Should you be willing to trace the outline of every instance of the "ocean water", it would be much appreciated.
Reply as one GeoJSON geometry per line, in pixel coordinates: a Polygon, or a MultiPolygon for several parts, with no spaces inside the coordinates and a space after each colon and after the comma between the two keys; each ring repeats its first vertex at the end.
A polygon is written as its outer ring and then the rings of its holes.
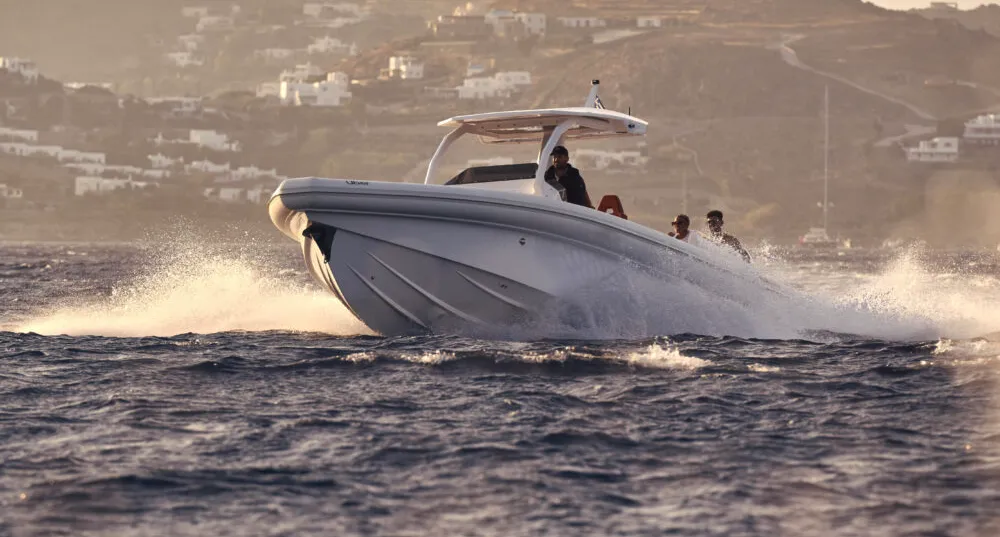
{"type": "MultiPolygon", "coordinates": [[[[242,245],[207,245],[190,237],[139,244],[0,244],[0,535],[445,535],[1000,536],[1000,294],[996,253],[853,252],[840,256],[758,251],[757,260],[767,274],[815,298],[799,307],[817,325],[797,336],[775,338],[790,322],[786,311],[759,309],[759,322],[738,337],[727,333],[659,333],[633,339],[490,341],[445,337],[382,338],[373,335],[309,281],[293,244],[250,241],[242,245]]],[[[686,316],[711,305],[645,303],[643,307],[686,316]]],[[[616,311],[623,324],[648,312],[616,311]]]]}

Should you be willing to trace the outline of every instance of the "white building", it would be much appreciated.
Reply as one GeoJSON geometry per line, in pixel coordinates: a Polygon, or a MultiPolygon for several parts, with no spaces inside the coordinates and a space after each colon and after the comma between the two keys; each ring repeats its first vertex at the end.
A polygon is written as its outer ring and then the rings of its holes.
{"type": "Polygon", "coordinates": [[[207,160],[200,161],[196,161],[186,166],[186,171],[197,171],[210,174],[228,174],[231,170],[230,163],[220,164],[214,163],[207,160]]]}
{"type": "Polygon", "coordinates": [[[63,147],[59,146],[28,145],[27,145],[26,145],[22,154],[26,156],[44,155],[45,157],[58,158],[58,155],[63,151],[63,147]]]}
{"type": "Polygon", "coordinates": [[[467,161],[466,167],[468,168],[475,167],[509,165],[514,164],[514,159],[510,157],[495,157],[487,159],[471,159],[467,161]]]}
{"type": "Polygon", "coordinates": [[[1000,144],[1000,114],[990,114],[980,116],[965,123],[964,139],[969,142],[975,144],[996,145],[1000,144]]]}
{"type": "Polygon", "coordinates": [[[28,144],[20,143],[0,143],[0,152],[7,154],[19,156],[24,156],[27,150],[30,146],[28,144]]]}
{"type": "Polygon", "coordinates": [[[491,27],[496,34],[506,34],[511,24],[516,21],[514,12],[509,10],[501,9],[493,9],[485,14],[484,19],[487,25],[491,27]]]}
{"type": "Polygon", "coordinates": [[[204,6],[192,6],[188,7],[183,7],[181,11],[183,17],[190,18],[201,18],[205,17],[209,15],[209,8],[204,6]]]}
{"type": "Polygon", "coordinates": [[[353,95],[349,90],[350,81],[346,74],[341,72],[328,73],[325,81],[309,83],[282,81],[279,96],[283,104],[300,106],[304,105],[323,106],[340,106],[353,95]]]}
{"type": "Polygon", "coordinates": [[[244,166],[233,169],[231,176],[233,180],[247,180],[267,177],[268,178],[273,178],[277,176],[276,169],[268,169],[270,170],[261,169],[255,166],[244,166]]]}
{"type": "Polygon", "coordinates": [[[607,26],[607,20],[596,17],[558,17],[557,20],[563,27],[570,28],[603,28],[607,26]]]}
{"type": "Polygon", "coordinates": [[[241,150],[239,142],[230,140],[226,134],[217,132],[213,130],[207,130],[191,129],[189,136],[189,141],[194,144],[217,151],[227,151],[238,152],[241,150]]]}
{"type": "Polygon", "coordinates": [[[130,189],[131,190],[148,188],[151,184],[147,182],[137,181],[130,179],[111,179],[102,177],[88,176],[80,176],[75,178],[75,196],[82,196],[91,193],[102,194],[118,190],[130,189]]]}
{"type": "Polygon", "coordinates": [[[906,148],[906,154],[908,162],[928,162],[932,163],[949,162],[953,162],[957,161],[959,154],[959,140],[955,137],[947,137],[943,138],[935,138],[929,141],[921,141],[918,147],[906,148]]]}
{"type": "Polygon", "coordinates": [[[464,100],[477,99],[477,100],[504,97],[508,97],[512,94],[513,88],[506,84],[501,83],[492,77],[472,77],[464,79],[463,86],[458,87],[459,98],[464,100]]]}
{"type": "Polygon", "coordinates": [[[416,60],[415,58],[408,56],[394,56],[389,58],[389,66],[390,76],[406,80],[418,80],[424,78],[424,70],[425,64],[416,60]]]}
{"type": "Polygon", "coordinates": [[[348,54],[352,55],[356,53],[356,46],[352,44],[347,44],[336,38],[332,38],[327,36],[316,39],[313,43],[308,46],[306,50],[308,54],[328,54],[333,53],[348,54]]]}
{"type": "Polygon", "coordinates": [[[615,151],[591,149],[578,149],[574,151],[573,159],[589,169],[605,170],[613,167],[624,168],[636,168],[645,166],[648,162],[648,157],[643,156],[639,150],[629,150],[615,151]]]}
{"type": "Polygon", "coordinates": [[[506,71],[496,73],[493,78],[503,84],[507,85],[516,90],[532,85],[531,73],[524,71],[506,71]]]}
{"type": "Polygon", "coordinates": [[[96,152],[87,152],[68,149],[64,149],[57,154],[57,159],[61,162],[70,162],[83,163],[102,164],[106,164],[106,156],[104,153],[96,152]]]}
{"type": "Polygon", "coordinates": [[[172,175],[171,171],[164,169],[144,169],[139,173],[144,177],[159,179],[163,179],[168,178],[172,175]]]}
{"type": "Polygon", "coordinates": [[[285,48],[269,48],[254,51],[254,57],[261,58],[267,60],[282,60],[290,58],[296,53],[297,50],[285,48]]]}
{"type": "Polygon", "coordinates": [[[18,199],[23,198],[23,190],[21,189],[11,187],[5,184],[0,184],[0,198],[11,199],[18,199]]]}
{"type": "Polygon", "coordinates": [[[0,69],[19,74],[27,81],[33,83],[37,81],[39,75],[39,71],[34,61],[15,57],[0,57],[0,69]]]}
{"type": "Polygon", "coordinates": [[[350,15],[356,17],[362,17],[366,14],[363,7],[357,3],[345,2],[322,3],[310,2],[303,5],[303,14],[309,17],[316,19],[327,18],[327,16],[335,14],[340,15],[350,15]]]}
{"type": "Polygon", "coordinates": [[[662,28],[662,19],[657,16],[638,16],[637,19],[637,28],[662,28]]]}
{"type": "Polygon", "coordinates": [[[107,165],[95,163],[65,163],[62,167],[78,172],[83,173],[89,176],[100,176],[106,171],[107,165]]]}
{"type": "Polygon", "coordinates": [[[530,35],[545,36],[547,25],[547,18],[545,13],[529,13],[519,12],[514,15],[515,19],[523,24],[526,32],[530,35]]]}
{"type": "Polygon", "coordinates": [[[18,140],[37,143],[38,139],[38,130],[22,130],[10,128],[0,127],[0,139],[14,140],[18,140]]]}
{"type": "Polygon", "coordinates": [[[138,175],[142,173],[142,168],[130,165],[107,165],[103,168],[105,172],[111,172],[126,177],[133,175],[138,175]]]}
{"type": "Polygon", "coordinates": [[[199,20],[196,26],[196,31],[200,33],[204,32],[227,31],[232,30],[235,25],[234,19],[229,16],[202,16],[199,20]]]}
{"type": "Polygon", "coordinates": [[[308,80],[324,76],[323,70],[317,66],[310,63],[296,65],[294,69],[283,71],[279,77],[279,82],[291,82],[302,83],[308,80]]]}
{"type": "Polygon", "coordinates": [[[195,57],[191,51],[180,51],[178,52],[166,53],[165,58],[174,65],[182,68],[198,66],[202,66],[204,62],[200,59],[195,57]]]}
{"type": "Polygon", "coordinates": [[[174,159],[164,155],[161,153],[154,155],[149,155],[147,156],[153,169],[164,169],[172,167],[179,164],[183,164],[183,158],[174,159]]]}
{"type": "Polygon", "coordinates": [[[192,52],[196,51],[204,41],[204,36],[196,34],[186,34],[178,37],[178,43],[186,50],[192,52]]]}

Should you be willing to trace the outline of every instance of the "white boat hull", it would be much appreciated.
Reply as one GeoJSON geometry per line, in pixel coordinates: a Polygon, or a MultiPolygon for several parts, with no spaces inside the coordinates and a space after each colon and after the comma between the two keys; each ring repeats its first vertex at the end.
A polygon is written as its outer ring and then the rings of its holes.
{"type": "Polygon", "coordinates": [[[629,290],[621,289],[622,282],[649,281],[668,287],[699,287],[711,300],[732,301],[741,310],[764,293],[783,293],[736,257],[695,247],[616,216],[536,196],[466,187],[310,179],[294,179],[281,184],[268,206],[273,223],[284,233],[299,242],[312,275],[338,297],[362,321],[379,334],[398,335],[428,332],[502,337],[511,333],[553,336],[546,328],[554,325],[573,326],[596,322],[593,316],[579,315],[578,305],[608,299],[629,290]]]}

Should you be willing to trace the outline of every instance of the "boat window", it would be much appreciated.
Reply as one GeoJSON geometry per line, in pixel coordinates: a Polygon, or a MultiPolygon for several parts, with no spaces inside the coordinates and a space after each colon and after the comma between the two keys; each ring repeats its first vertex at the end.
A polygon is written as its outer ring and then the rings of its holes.
{"type": "Polygon", "coordinates": [[[534,178],[538,168],[537,163],[514,164],[474,167],[465,169],[444,184],[448,185],[459,185],[505,181],[529,179],[534,178]]]}

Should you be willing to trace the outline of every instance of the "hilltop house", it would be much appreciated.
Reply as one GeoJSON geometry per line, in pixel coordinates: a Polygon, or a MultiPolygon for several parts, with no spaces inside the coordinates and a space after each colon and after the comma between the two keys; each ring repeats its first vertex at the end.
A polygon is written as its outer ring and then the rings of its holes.
{"type": "Polygon", "coordinates": [[[525,31],[528,35],[543,36],[545,35],[547,26],[547,16],[543,13],[532,13],[518,12],[514,14],[515,19],[521,23],[525,31]]]}
{"type": "Polygon", "coordinates": [[[558,17],[557,20],[564,28],[603,28],[607,27],[607,20],[601,18],[587,16],[589,17],[558,17]]]}
{"type": "Polygon", "coordinates": [[[0,57],[0,70],[4,70],[13,73],[20,74],[23,79],[29,83],[33,83],[37,82],[39,75],[39,71],[34,61],[15,57],[0,57]]]}
{"type": "Polygon", "coordinates": [[[986,114],[978,117],[965,123],[964,139],[969,143],[987,145],[1000,145],[1000,114],[986,114]]]}
{"type": "Polygon", "coordinates": [[[412,57],[408,56],[393,56],[389,58],[389,66],[387,74],[389,78],[399,78],[405,80],[418,80],[424,78],[424,63],[419,61],[412,57]]]}
{"type": "Polygon", "coordinates": [[[906,157],[909,162],[940,163],[957,162],[959,154],[959,143],[958,138],[952,137],[940,137],[927,141],[921,141],[918,147],[905,148],[906,157]]]}
{"type": "Polygon", "coordinates": [[[281,81],[279,96],[283,104],[299,106],[305,105],[320,106],[339,106],[352,97],[350,90],[350,81],[346,73],[338,72],[327,73],[326,80],[315,82],[305,82],[281,81]]]}
{"type": "Polygon", "coordinates": [[[0,198],[9,199],[18,199],[23,198],[23,190],[21,189],[11,187],[6,184],[0,184],[0,198]]]}
{"type": "Polygon", "coordinates": [[[228,135],[211,130],[206,130],[192,129],[189,134],[189,141],[194,144],[217,151],[224,151],[239,152],[241,148],[239,142],[229,140],[228,135]]]}
{"type": "Polygon", "coordinates": [[[638,28],[662,28],[662,19],[657,16],[640,16],[636,18],[638,28]]]}
{"type": "Polygon", "coordinates": [[[37,143],[38,139],[38,131],[34,130],[22,130],[10,128],[0,127],[0,139],[18,140],[37,143]]]}

